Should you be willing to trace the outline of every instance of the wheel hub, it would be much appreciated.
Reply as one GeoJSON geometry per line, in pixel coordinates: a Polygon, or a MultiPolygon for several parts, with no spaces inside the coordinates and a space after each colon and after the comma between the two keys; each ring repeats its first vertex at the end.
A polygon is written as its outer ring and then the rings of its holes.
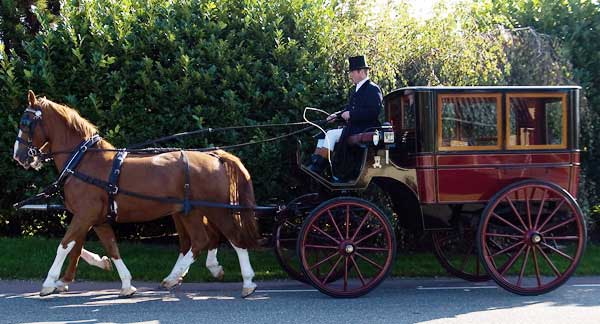
{"type": "Polygon", "coordinates": [[[340,249],[344,254],[349,255],[354,253],[356,249],[352,242],[345,241],[340,243],[340,249]]]}
{"type": "Polygon", "coordinates": [[[529,236],[529,242],[534,245],[539,244],[542,240],[543,239],[541,234],[537,232],[531,232],[529,236]]]}

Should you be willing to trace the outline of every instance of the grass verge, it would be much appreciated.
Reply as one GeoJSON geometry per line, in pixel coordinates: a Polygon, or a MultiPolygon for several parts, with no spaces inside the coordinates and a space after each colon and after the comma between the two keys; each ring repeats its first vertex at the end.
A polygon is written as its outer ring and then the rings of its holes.
{"type": "MultiPolygon", "coordinates": [[[[42,280],[46,275],[54,259],[59,239],[31,238],[0,238],[0,279],[33,279],[42,280]]],[[[119,246],[122,257],[132,274],[134,280],[160,282],[170,271],[176,261],[178,253],[177,245],[143,244],[139,243],[121,242],[119,246]]],[[[407,277],[428,277],[449,276],[439,263],[432,253],[408,253],[399,251],[392,272],[392,276],[407,277]]],[[[250,252],[250,258],[258,280],[270,280],[287,278],[287,274],[279,266],[271,249],[265,249],[250,252]]],[[[576,275],[600,275],[600,246],[594,245],[588,245],[586,252],[577,270],[576,275]]],[[[218,258],[225,271],[225,281],[241,281],[237,257],[232,249],[224,246],[218,251],[218,258]]],[[[107,272],[91,266],[80,260],[77,275],[78,280],[109,281],[119,281],[117,271],[107,272]]],[[[213,280],[205,265],[205,252],[191,268],[186,278],[186,282],[201,282],[213,280]]],[[[91,241],[86,243],[85,248],[101,255],[104,251],[99,243],[91,241]]]]}

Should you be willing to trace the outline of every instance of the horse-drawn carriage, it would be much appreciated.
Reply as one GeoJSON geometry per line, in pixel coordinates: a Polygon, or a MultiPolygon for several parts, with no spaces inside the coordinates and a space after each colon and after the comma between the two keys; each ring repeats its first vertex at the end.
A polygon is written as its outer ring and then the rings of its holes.
{"type": "MultiPolygon", "coordinates": [[[[388,215],[372,202],[356,197],[373,182],[387,194],[398,225],[412,231],[430,232],[436,256],[449,272],[466,280],[477,281],[492,279],[505,289],[518,294],[533,295],[547,292],[562,285],[575,270],[585,248],[586,226],[576,199],[580,168],[578,144],[579,112],[579,86],[558,87],[413,87],[398,89],[385,96],[385,123],[380,127],[347,138],[344,156],[337,152],[329,172],[322,177],[299,163],[300,170],[319,184],[322,190],[301,196],[279,208],[262,208],[262,214],[275,219],[273,238],[276,256],[285,270],[294,278],[310,283],[322,292],[335,297],[356,297],[367,293],[384,280],[393,266],[396,252],[395,229],[388,215]]],[[[165,202],[174,205],[191,204],[187,197],[165,202]]],[[[223,206],[218,204],[208,205],[196,202],[200,207],[213,208],[223,206]]]]}
{"type": "MultiPolygon", "coordinates": [[[[414,87],[398,89],[384,97],[386,126],[348,138],[357,166],[344,181],[333,181],[331,177],[318,175],[301,165],[302,170],[325,188],[324,192],[309,194],[292,201],[281,214],[274,233],[276,252],[284,267],[293,277],[309,282],[324,293],[337,297],[360,296],[380,283],[392,267],[396,248],[393,229],[384,213],[370,202],[350,196],[374,183],[387,193],[398,223],[409,230],[430,232],[435,253],[442,266],[452,274],[469,281],[483,281],[491,278],[504,288],[517,294],[532,295],[548,292],[564,283],[574,271],[583,253],[586,239],[586,226],[576,200],[580,166],[578,144],[579,109],[579,87],[414,87]],[[294,251],[298,256],[298,262],[294,264],[294,251]]],[[[336,160],[334,156],[332,175],[336,173],[336,160]]]]}

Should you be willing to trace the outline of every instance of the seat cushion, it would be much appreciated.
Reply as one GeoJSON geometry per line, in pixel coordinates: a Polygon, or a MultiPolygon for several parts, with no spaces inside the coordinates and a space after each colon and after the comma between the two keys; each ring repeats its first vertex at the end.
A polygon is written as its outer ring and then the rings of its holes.
{"type": "Polygon", "coordinates": [[[373,143],[373,138],[374,132],[366,132],[364,133],[360,133],[349,136],[347,140],[347,144],[354,146],[363,144],[367,144],[373,143]]]}

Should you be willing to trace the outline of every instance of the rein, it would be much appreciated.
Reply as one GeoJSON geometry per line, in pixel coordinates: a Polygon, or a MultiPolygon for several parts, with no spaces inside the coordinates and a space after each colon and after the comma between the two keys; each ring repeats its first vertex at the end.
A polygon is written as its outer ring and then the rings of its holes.
{"type": "MultiPolygon", "coordinates": [[[[278,127],[302,125],[309,124],[308,122],[295,122],[297,123],[274,124],[270,124],[243,126],[235,126],[219,128],[210,128],[176,134],[144,142],[145,143],[136,144],[124,149],[112,149],[90,148],[89,151],[104,152],[121,152],[125,151],[131,154],[147,155],[165,153],[183,150],[179,147],[155,148],[139,148],[149,144],[153,144],[192,135],[204,133],[210,133],[229,130],[256,128],[278,127]]],[[[299,130],[258,141],[251,141],[242,143],[223,146],[219,146],[202,148],[191,148],[185,149],[186,151],[207,152],[217,150],[227,150],[276,141],[305,132],[313,128],[313,126],[309,126],[299,130]]],[[[72,154],[74,151],[58,151],[49,153],[40,153],[45,162],[52,159],[53,155],[64,154],[72,154]]]]}

